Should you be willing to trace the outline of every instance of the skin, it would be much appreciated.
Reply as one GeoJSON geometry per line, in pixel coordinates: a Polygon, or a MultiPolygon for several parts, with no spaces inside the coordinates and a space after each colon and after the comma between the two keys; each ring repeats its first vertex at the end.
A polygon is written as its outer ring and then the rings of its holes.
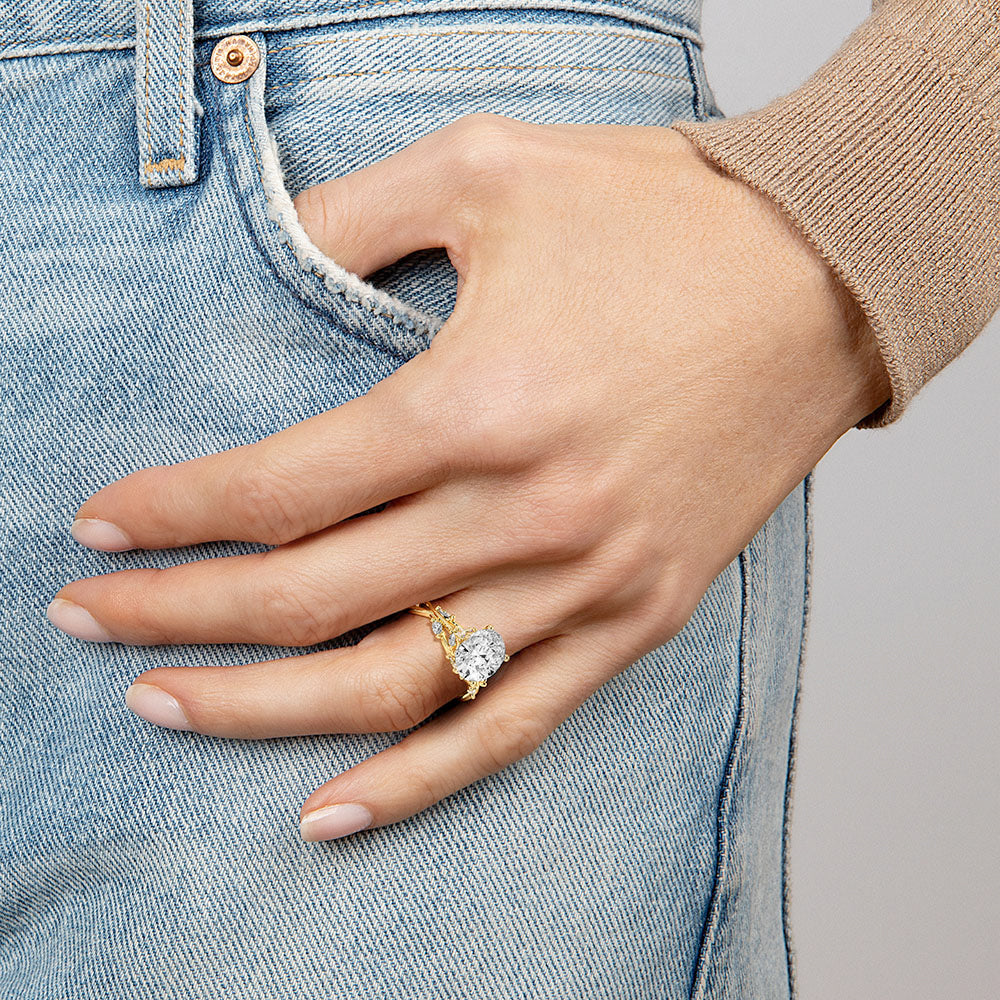
{"type": "MultiPolygon", "coordinates": [[[[305,229],[323,252],[362,276],[418,248],[445,247],[461,279],[457,307],[430,347],[361,397],[247,446],[177,464],[143,469],[104,487],[80,506],[74,536],[96,548],[181,548],[216,539],[250,540],[275,546],[265,553],[197,561],[197,550],[180,551],[174,568],[123,571],[70,582],[59,591],[50,616],[68,632],[133,644],[243,642],[309,646],[422,601],[438,602],[464,625],[497,627],[513,655],[472,702],[459,702],[391,747],[314,790],[302,807],[304,838],[320,839],[399,821],[531,752],[597,688],[683,628],[709,585],[837,439],[889,397],[886,374],[864,317],[824,261],[767,198],[718,171],[680,134],[662,128],[528,124],[486,114],[460,120],[373,166],[302,192],[295,203],[305,229]],[[347,518],[386,500],[390,506],[371,517],[347,518]],[[97,520],[116,525],[124,537],[114,541],[97,520]]],[[[185,717],[171,724],[230,739],[408,729],[465,691],[422,619],[404,612],[352,647],[241,666],[153,669],[136,679],[175,698],[185,717]]],[[[141,710],[150,690],[132,687],[128,703],[141,710]]]]}

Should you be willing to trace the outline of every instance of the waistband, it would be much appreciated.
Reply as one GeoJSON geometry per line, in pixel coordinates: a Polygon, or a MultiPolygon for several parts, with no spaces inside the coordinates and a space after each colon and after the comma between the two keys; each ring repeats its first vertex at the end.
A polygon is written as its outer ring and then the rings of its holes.
{"type": "MultiPolygon", "coordinates": [[[[561,10],[618,18],[683,37],[700,46],[701,0],[504,0],[194,0],[194,39],[209,39],[253,31],[279,31],[344,22],[429,13],[487,10],[561,10]]],[[[52,53],[134,48],[136,37],[136,0],[65,0],[31,3],[21,0],[0,0],[0,59],[52,53]]],[[[179,0],[181,11],[185,0],[179,0]]]]}

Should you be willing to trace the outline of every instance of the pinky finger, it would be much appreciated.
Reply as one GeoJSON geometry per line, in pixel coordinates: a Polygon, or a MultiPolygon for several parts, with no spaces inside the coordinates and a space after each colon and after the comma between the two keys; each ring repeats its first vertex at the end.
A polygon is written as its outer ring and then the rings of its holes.
{"type": "Polygon", "coordinates": [[[306,841],[328,840],[372,827],[389,825],[413,816],[460,789],[529,755],[604,682],[625,666],[610,664],[605,644],[590,645],[583,631],[548,639],[522,650],[473,701],[457,704],[390,747],[347,770],[313,792],[301,808],[301,836],[306,841]]]}

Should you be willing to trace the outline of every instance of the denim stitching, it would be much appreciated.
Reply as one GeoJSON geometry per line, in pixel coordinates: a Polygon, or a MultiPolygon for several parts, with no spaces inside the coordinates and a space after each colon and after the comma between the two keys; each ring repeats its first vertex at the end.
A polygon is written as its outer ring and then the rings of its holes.
{"type": "Polygon", "coordinates": [[[709,964],[712,958],[722,893],[728,872],[729,852],[729,808],[734,792],[735,774],[739,766],[746,731],[748,694],[748,672],[746,664],[751,599],[751,571],[749,565],[749,545],[738,555],[742,586],[742,602],[738,660],[739,664],[739,687],[737,715],[725,771],[719,794],[717,813],[717,859],[715,876],[691,989],[690,1000],[704,1000],[709,964]]]}
{"type": "Polygon", "coordinates": [[[185,140],[184,117],[185,112],[184,93],[184,68],[183,64],[184,52],[184,0],[179,0],[178,15],[178,68],[179,123],[180,129],[179,144],[181,152],[180,163],[182,169],[185,158],[185,140]]]}
{"type": "Polygon", "coordinates": [[[813,474],[809,472],[803,482],[803,511],[805,535],[804,572],[804,589],[800,644],[789,736],[789,749],[783,809],[782,838],[782,925],[785,947],[790,1000],[795,1000],[797,993],[795,954],[790,925],[790,869],[788,848],[790,836],[795,778],[797,731],[800,704],[801,684],[811,612],[812,595],[811,584],[814,547],[812,502],[813,474]]]}
{"type": "MultiPolygon", "coordinates": [[[[362,307],[374,315],[389,319],[394,323],[412,331],[430,334],[434,333],[434,327],[414,316],[401,315],[388,307],[372,301],[347,288],[338,284],[336,292],[346,300],[362,307]]],[[[244,84],[244,122],[254,155],[262,190],[267,201],[271,200],[256,142],[254,138],[249,103],[249,88],[244,84]]],[[[306,271],[322,281],[325,287],[329,288],[328,277],[314,267],[306,267],[296,255],[299,265],[306,271]]],[[[280,223],[275,223],[281,229],[280,223]]]]}
{"type": "Polygon", "coordinates": [[[149,2],[145,4],[146,18],[145,47],[145,104],[147,135],[147,156],[143,171],[147,173],[165,173],[175,170],[183,172],[186,163],[184,117],[185,108],[183,86],[184,24],[184,0],[179,0],[178,17],[179,35],[178,39],[179,99],[180,156],[176,158],[164,158],[154,164],[151,159],[152,150],[151,145],[149,104],[149,77],[150,15],[149,2]]]}
{"type": "MultiPolygon", "coordinates": [[[[301,17],[316,18],[315,22],[307,25],[289,23],[286,19],[274,25],[249,26],[257,22],[246,22],[242,25],[208,25],[200,32],[195,33],[196,40],[222,37],[232,33],[238,27],[245,32],[269,31],[282,33],[300,31],[310,27],[323,27],[332,24],[351,23],[336,16],[346,10],[387,5],[407,6],[413,3],[423,3],[427,0],[352,0],[352,2],[340,3],[336,11],[325,11],[320,14],[313,10],[286,13],[282,17],[289,18],[301,17]]],[[[0,50],[19,45],[42,45],[52,42],[76,42],[83,44],[98,39],[116,40],[134,38],[134,32],[115,34],[90,32],[83,34],[42,38],[7,38],[0,35],[0,50]]],[[[682,32],[686,38],[692,29],[682,22],[666,22],[646,16],[641,11],[629,9],[630,17],[617,17],[646,30],[675,35],[682,32]]],[[[510,9],[531,13],[532,8],[515,7],[510,9]]],[[[700,46],[700,41],[692,36],[691,41],[700,46]]],[[[571,5],[568,10],[577,10],[576,5],[571,5]]],[[[601,16],[612,17],[616,15],[606,13],[601,16]]],[[[546,6],[538,9],[547,10],[552,9],[546,6]]],[[[427,13],[441,13],[436,10],[427,13]]],[[[605,2],[603,6],[611,6],[605,2]]]]}
{"type": "Polygon", "coordinates": [[[145,8],[146,19],[145,38],[145,46],[144,50],[145,58],[144,88],[145,92],[144,102],[147,142],[147,154],[145,167],[148,171],[151,160],[151,136],[149,102],[149,59],[150,37],[150,9],[147,1],[145,8]]]}
{"type": "Polygon", "coordinates": [[[334,44],[353,44],[358,41],[410,38],[428,38],[458,36],[501,36],[508,35],[547,36],[612,37],[643,41],[648,43],[670,47],[681,47],[681,42],[644,37],[637,32],[633,33],[618,31],[543,30],[516,29],[506,30],[471,30],[471,29],[439,32],[408,32],[388,34],[376,34],[329,39],[324,39],[270,49],[271,52],[287,51],[319,45],[334,44]]]}
{"type": "Polygon", "coordinates": [[[75,35],[41,38],[13,38],[0,40],[0,46],[8,47],[21,44],[32,45],[71,41],[86,42],[94,38],[111,39],[126,39],[134,37],[134,32],[115,34],[98,33],[83,35],[75,35]]]}
{"type": "Polygon", "coordinates": [[[658,78],[674,80],[687,80],[688,76],[624,67],[607,67],[597,66],[542,64],[532,65],[515,65],[499,64],[497,65],[467,66],[416,67],[399,69],[362,71],[342,71],[271,86],[265,90],[272,91],[335,78],[354,77],[367,77],[408,74],[471,71],[514,70],[575,70],[593,72],[620,72],[654,76],[658,78]]]}

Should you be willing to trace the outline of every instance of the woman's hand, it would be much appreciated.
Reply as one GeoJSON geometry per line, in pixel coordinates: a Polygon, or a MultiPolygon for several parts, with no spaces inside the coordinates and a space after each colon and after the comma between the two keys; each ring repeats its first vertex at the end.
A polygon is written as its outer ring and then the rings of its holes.
{"type": "MultiPolygon", "coordinates": [[[[363,171],[308,189],[296,201],[303,225],[320,248],[349,269],[365,275],[421,247],[445,247],[461,278],[457,307],[430,347],[360,398],[255,443],[179,464],[140,470],[100,490],[79,509],[73,535],[95,549],[167,548],[231,538],[271,544],[269,552],[183,563],[165,570],[127,570],[68,583],[49,610],[54,624],[81,638],[129,643],[255,643],[309,646],[425,601],[440,604],[464,625],[497,627],[513,656],[474,701],[460,702],[391,747],[325,783],[303,805],[303,837],[315,841],[401,820],[529,753],[600,685],[682,629],[709,585],[839,436],[888,397],[887,382],[873,342],[856,307],[822,261],[764,197],[713,169],[677,132],[651,127],[536,125],[485,115],[462,119],[363,171]],[[350,517],[388,501],[377,514],[350,517]]],[[[465,691],[423,619],[403,613],[351,647],[237,667],[161,668],[144,672],[127,694],[130,708],[159,725],[236,738],[409,729],[465,691]]]]}

